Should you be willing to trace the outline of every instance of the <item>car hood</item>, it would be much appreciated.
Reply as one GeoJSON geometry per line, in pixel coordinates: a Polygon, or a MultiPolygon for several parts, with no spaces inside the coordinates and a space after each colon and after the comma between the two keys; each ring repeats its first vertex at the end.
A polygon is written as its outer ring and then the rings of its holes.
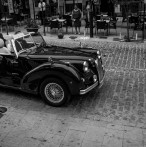
{"type": "Polygon", "coordinates": [[[57,59],[62,59],[66,60],[64,59],[75,60],[73,59],[77,60],[78,59],[83,60],[91,58],[95,59],[97,56],[96,51],[97,53],[97,49],[87,48],[69,48],[54,46],[50,46],[52,47],[40,48],[39,48],[35,51],[37,52],[31,52],[30,55],[34,55],[39,58],[43,58],[50,57],[57,59]]]}

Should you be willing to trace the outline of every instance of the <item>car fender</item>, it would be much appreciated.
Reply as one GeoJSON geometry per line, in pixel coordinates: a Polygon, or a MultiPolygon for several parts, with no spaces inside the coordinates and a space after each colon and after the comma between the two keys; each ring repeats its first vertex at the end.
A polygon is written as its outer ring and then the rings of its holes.
{"type": "Polygon", "coordinates": [[[58,78],[64,81],[69,89],[72,95],[73,94],[77,94],[79,89],[79,85],[81,80],[81,78],[77,71],[74,67],[74,66],[68,64],[62,63],[57,62],[52,64],[53,63],[48,62],[38,66],[30,71],[23,77],[21,81],[21,85],[22,89],[32,91],[38,92],[40,84],[45,78],[54,77],[58,78]]]}

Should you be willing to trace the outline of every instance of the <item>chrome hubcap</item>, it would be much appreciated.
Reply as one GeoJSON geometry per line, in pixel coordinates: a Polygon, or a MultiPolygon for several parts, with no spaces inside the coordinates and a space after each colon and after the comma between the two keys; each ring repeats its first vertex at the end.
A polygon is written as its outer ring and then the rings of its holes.
{"type": "Polygon", "coordinates": [[[48,100],[54,103],[58,103],[62,101],[64,97],[64,92],[61,86],[55,83],[50,83],[46,85],[45,90],[45,95],[48,100]]]}

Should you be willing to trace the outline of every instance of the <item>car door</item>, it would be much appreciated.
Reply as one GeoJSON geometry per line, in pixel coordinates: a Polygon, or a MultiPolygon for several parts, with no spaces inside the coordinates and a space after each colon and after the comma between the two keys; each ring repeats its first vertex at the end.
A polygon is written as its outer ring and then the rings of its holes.
{"type": "Polygon", "coordinates": [[[4,63],[5,63],[4,60],[3,55],[0,55],[0,77],[4,76],[5,69],[4,66],[5,68],[4,63]]]}
{"type": "Polygon", "coordinates": [[[13,55],[1,55],[0,53],[0,84],[2,85],[9,86],[13,86],[15,85],[13,81],[13,61],[15,60],[15,56],[13,55]]]}
{"type": "Polygon", "coordinates": [[[0,70],[1,68],[0,73],[0,84],[3,85],[15,87],[20,87],[21,80],[24,75],[30,70],[26,63],[27,59],[26,55],[21,56],[17,58],[16,57],[13,53],[12,55],[0,55],[0,70]]]}
{"type": "Polygon", "coordinates": [[[0,54],[0,84],[6,86],[16,87],[20,87],[21,80],[24,75],[27,71],[24,60],[22,59],[26,59],[26,55],[21,56],[23,57],[18,57],[18,51],[17,53],[15,46],[13,38],[11,41],[11,54],[9,55],[4,54],[0,54]]]}

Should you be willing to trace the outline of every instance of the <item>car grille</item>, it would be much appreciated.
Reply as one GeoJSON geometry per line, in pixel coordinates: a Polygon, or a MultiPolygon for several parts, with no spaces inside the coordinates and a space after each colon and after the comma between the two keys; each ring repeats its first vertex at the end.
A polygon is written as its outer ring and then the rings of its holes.
{"type": "Polygon", "coordinates": [[[98,59],[96,59],[95,62],[96,69],[98,70],[98,59]]]}
{"type": "Polygon", "coordinates": [[[98,74],[99,82],[102,81],[102,80],[104,76],[104,70],[102,64],[102,60],[101,59],[97,59],[95,60],[95,64],[98,74]]]}
{"type": "Polygon", "coordinates": [[[85,80],[85,84],[89,85],[93,83],[93,72],[91,71],[92,72],[85,73],[84,76],[85,80]]]}

